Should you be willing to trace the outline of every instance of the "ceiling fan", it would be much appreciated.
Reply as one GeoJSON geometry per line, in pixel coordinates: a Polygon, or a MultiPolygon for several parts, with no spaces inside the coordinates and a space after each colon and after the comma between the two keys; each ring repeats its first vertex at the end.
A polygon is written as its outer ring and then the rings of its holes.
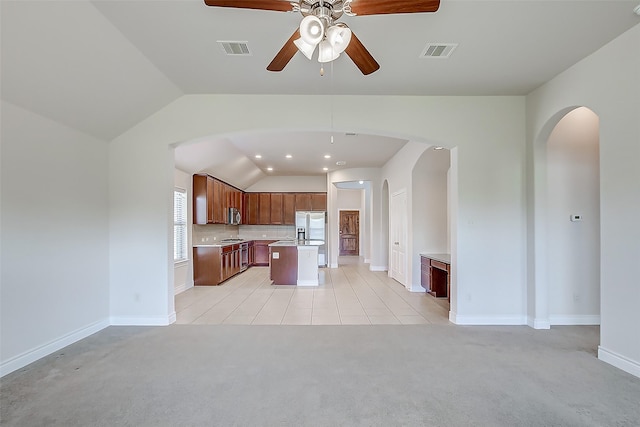
{"type": "Polygon", "coordinates": [[[337,21],[344,14],[355,16],[410,13],[437,12],[441,0],[300,0],[296,1],[278,0],[204,0],[206,5],[211,6],[291,12],[300,12],[304,17],[299,27],[287,41],[267,67],[268,71],[282,71],[299,49],[309,60],[318,46],[318,62],[331,62],[344,51],[365,76],[378,70],[380,66],[360,41],[344,23],[337,21]]]}

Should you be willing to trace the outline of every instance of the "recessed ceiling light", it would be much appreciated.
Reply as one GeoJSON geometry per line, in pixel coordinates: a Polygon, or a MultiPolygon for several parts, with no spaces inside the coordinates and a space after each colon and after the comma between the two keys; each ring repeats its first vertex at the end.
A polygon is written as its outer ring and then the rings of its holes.
{"type": "Polygon", "coordinates": [[[323,156],[325,157],[323,158],[327,159],[331,158],[331,155],[327,154],[323,156]]]}
{"type": "Polygon", "coordinates": [[[442,150],[445,148],[441,146],[436,146],[432,149],[437,150],[442,150]]]}
{"type": "Polygon", "coordinates": [[[360,185],[361,185],[365,182],[361,180],[359,181],[358,181],[360,185]]]}
{"type": "Polygon", "coordinates": [[[287,154],[285,157],[289,159],[293,158],[292,157],[292,155],[291,154],[287,154]]]}
{"type": "Polygon", "coordinates": [[[346,165],[346,161],[338,161],[337,160],[336,165],[341,166],[342,166],[346,165]]]}
{"type": "Polygon", "coordinates": [[[268,167],[267,170],[269,171],[273,171],[273,168],[272,167],[268,167]]]}
{"type": "Polygon", "coordinates": [[[255,158],[259,159],[263,157],[259,154],[257,154],[256,153],[255,158]]]}
{"type": "Polygon", "coordinates": [[[328,171],[328,168],[327,167],[323,167],[323,171],[328,171]]]}

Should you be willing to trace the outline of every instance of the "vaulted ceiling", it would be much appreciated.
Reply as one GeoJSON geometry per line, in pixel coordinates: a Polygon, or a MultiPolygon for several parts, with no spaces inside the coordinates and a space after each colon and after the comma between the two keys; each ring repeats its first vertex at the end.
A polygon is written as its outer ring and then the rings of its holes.
{"type": "MultiPolygon", "coordinates": [[[[427,95],[525,95],[639,22],[633,10],[639,1],[606,0],[602,1],[555,0],[539,1],[442,0],[437,13],[343,17],[341,21],[346,22],[382,67],[377,72],[364,77],[346,55],[325,66],[325,76],[320,76],[318,63],[298,53],[281,73],[265,71],[267,65],[302,20],[299,13],[207,7],[202,0],[172,0],[22,1],[2,0],[1,7],[2,99],[101,139],[110,140],[184,94],[216,93],[237,94],[330,94],[427,95]],[[419,58],[429,42],[458,44],[449,59],[419,58]],[[250,56],[227,56],[219,44],[221,40],[247,42],[250,56]]],[[[246,155],[251,151],[248,140],[229,141],[262,172],[262,166],[246,155]]]]}

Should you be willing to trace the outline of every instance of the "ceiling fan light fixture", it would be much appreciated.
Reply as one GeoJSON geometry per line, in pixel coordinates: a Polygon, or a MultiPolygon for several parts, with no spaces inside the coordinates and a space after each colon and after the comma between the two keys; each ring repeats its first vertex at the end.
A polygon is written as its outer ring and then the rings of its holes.
{"type": "Polygon", "coordinates": [[[351,40],[351,30],[343,24],[337,24],[328,28],[326,32],[326,40],[330,43],[333,48],[338,54],[342,53],[346,49],[349,44],[351,40]]]}
{"type": "Polygon", "coordinates": [[[316,45],[311,45],[306,42],[301,38],[299,39],[294,40],[294,43],[300,52],[302,52],[307,58],[307,59],[311,60],[312,58],[313,53],[315,50],[316,45]]]}
{"type": "Polygon", "coordinates": [[[318,58],[318,62],[324,63],[333,61],[339,57],[340,52],[336,51],[329,41],[324,40],[319,43],[318,47],[319,51],[318,58]]]}
{"type": "Polygon", "coordinates": [[[322,22],[317,16],[309,15],[302,19],[300,26],[300,34],[303,41],[310,45],[315,46],[323,40],[324,36],[324,26],[322,22]]]}

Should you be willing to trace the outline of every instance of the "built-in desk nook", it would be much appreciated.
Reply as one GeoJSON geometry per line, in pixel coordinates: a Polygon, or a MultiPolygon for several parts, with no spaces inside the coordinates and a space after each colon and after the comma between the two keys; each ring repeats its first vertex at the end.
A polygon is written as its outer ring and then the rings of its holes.
{"type": "Polygon", "coordinates": [[[450,269],[451,259],[450,254],[420,254],[421,258],[421,286],[429,293],[435,297],[450,299],[450,269]]]}

